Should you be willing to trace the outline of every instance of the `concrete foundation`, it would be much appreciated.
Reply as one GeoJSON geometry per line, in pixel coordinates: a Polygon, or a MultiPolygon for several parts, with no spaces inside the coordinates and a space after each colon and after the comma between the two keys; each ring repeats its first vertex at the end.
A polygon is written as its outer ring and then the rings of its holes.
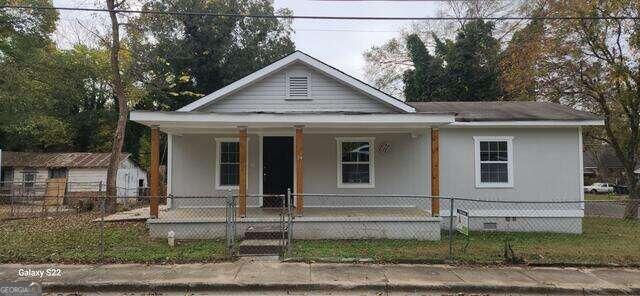
{"type": "MultiPolygon", "coordinates": [[[[554,233],[577,234],[582,234],[582,217],[469,217],[469,227],[471,231],[486,231],[509,232],[545,232],[554,233]]],[[[449,230],[449,217],[442,217],[442,230],[449,230]]],[[[457,217],[454,217],[454,228],[456,221],[457,217]]]]}

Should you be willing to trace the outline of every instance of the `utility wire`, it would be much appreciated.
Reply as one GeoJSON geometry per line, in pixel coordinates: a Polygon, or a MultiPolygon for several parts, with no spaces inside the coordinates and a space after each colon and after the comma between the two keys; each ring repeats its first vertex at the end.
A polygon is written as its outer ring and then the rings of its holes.
{"type": "MultiPolygon", "coordinates": [[[[113,10],[114,12],[119,13],[146,14],[171,15],[186,15],[216,17],[250,18],[265,19],[304,19],[327,20],[361,20],[384,21],[409,21],[407,20],[420,21],[449,20],[491,20],[495,21],[510,20],[638,20],[640,17],[636,16],[513,16],[491,17],[452,17],[446,16],[424,17],[384,17],[362,16],[332,16],[310,15],[273,15],[251,14],[218,13],[212,12],[198,12],[188,11],[184,12],[172,11],[144,10],[138,10],[124,9],[122,10],[113,10]]],[[[39,6],[11,5],[0,5],[0,9],[23,9],[46,10],[76,11],[95,12],[112,12],[107,8],[85,8],[63,7],[39,6]]]]}

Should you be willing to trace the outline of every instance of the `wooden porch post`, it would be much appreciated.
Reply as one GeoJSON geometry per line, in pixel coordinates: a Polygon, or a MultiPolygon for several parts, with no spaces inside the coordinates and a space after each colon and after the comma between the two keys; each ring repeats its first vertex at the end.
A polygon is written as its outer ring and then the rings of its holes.
{"type": "Polygon", "coordinates": [[[150,164],[151,168],[150,175],[151,182],[150,183],[150,217],[154,218],[158,218],[159,197],[160,193],[159,166],[159,129],[156,125],[151,128],[151,157],[150,164]]]}
{"type": "Polygon", "coordinates": [[[301,195],[304,191],[304,176],[304,172],[303,157],[304,153],[303,136],[303,126],[295,126],[295,167],[296,171],[295,182],[296,204],[296,211],[299,216],[303,215],[304,205],[304,199],[302,195],[301,195]]]}
{"type": "Polygon", "coordinates": [[[246,216],[246,211],[247,183],[247,131],[246,127],[239,127],[239,178],[238,201],[238,212],[239,216],[244,217],[246,216]]]}
{"type": "Polygon", "coordinates": [[[439,197],[440,193],[439,162],[439,129],[435,128],[431,128],[431,197],[432,195],[431,204],[431,208],[432,216],[440,216],[440,202],[439,197]]]}

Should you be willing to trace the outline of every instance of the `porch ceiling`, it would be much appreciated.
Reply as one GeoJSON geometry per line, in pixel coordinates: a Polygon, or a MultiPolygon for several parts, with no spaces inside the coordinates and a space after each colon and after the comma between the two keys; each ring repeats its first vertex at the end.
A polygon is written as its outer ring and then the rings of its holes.
{"type": "Polygon", "coordinates": [[[340,129],[362,129],[366,130],[377,129],[384,130],[401,129],[405,130],[418,129],[449,124],[455,121],[454,114],[427,114],[423,113],[401,114],[352,114],[330,113],[206,113],[180,112],[163,112],[133,111],[130,116],[130,120],[149,126],[156,126],[165,131],[183,132],[212,131],[228,129],[235,129],[240,126],[259,130],[267,129],[290,128],[297,126],[313,129],[329,129],[333,130],[340,129]]]}

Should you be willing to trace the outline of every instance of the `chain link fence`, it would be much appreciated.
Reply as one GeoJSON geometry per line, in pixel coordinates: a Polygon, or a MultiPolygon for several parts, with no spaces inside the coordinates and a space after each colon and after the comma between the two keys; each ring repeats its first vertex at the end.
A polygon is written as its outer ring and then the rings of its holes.
{"type": "Polygon", "coordinates": [[[284,260],[309,261],[351,261],[495,264],[551,264],[640,266],[640,221],[623,218],[629,199],[549,202],[483,200],[467,198],[434,197],[419,195],[323,194],[249,195],[241,198],[235,193],[204,196],[168,196],[161,206],[157,217],[149,217],[148,196],[106,197],[102,186],[81,185],[88,190],[83,194],[72,193],[68,183],[63,194],[53,194],[47,187],[24,190],[1,195],[0,237],[0,262],[65,262],[72,263],[141,262],[154,263],[177,262],[207,262],[232,259],[241,256],[272,255],[284,260]],[[119,201],[115,213],[106,213],[106,203],[112,197],[119,201]],[[40,190],[50,194],[34,194],[40,190]],[[440,209],[433,213],[433,205],[440,209]]]}
{"type": "MultiPolygon", "coordinates": [[[[101,198],[106,196],[106,185],[102,182],[67,182],[63,179],[51,179],[45,182],[21,182],[13,181],[0,183],[0,220],[44,216],[72,212],[88,212],[99,208],[101,198]]],[[[149,205],[149,187],[134,187],[130,188],[116,187],[117,196],[113,196],[120,210],[124,210],[149,205]]]]}
{"type": "Polygon", "coordinates": [[[171,238],[175,241],[204,240],[224,241],[224,252],[227,257],[272,255],[284,258],[290,250],[293,218],[293,208],[292,203],[288,202],[285,195],[246,195],[243,202],[237,195],[229,193],[224,195],[214,196],[169,196],[170,208],[160,212],[157,218],[148,221],[150,236],[154,238],[171,238]],[[262,208],[263,204],[270,205],[262,208]]]}
{"type": "Polygon", "coordinates": [[[640,221],[636,219],[623,219],[626,207],[632,202],[627,199],[607,200],[568,201],[560,199],[549,201],[519,201],[483,200],[468,198],[434,197],[417,195],[383,195],[303,194],[305,204],[304,217],[296,217],[292,257],[297,260],[330,261],[434,262],[452,262],[482,264],[530,264],[611,265],[640,266],[640,221]],[[315,216],[333,218],[318,225],[315,216]],[[432,201],[436,203],[439,213],[432,212],[432,201]],[[317,238],[310,233],[317,231],[317,238]],[[298,234],[306,229],[308,233],[298,234]]]}

